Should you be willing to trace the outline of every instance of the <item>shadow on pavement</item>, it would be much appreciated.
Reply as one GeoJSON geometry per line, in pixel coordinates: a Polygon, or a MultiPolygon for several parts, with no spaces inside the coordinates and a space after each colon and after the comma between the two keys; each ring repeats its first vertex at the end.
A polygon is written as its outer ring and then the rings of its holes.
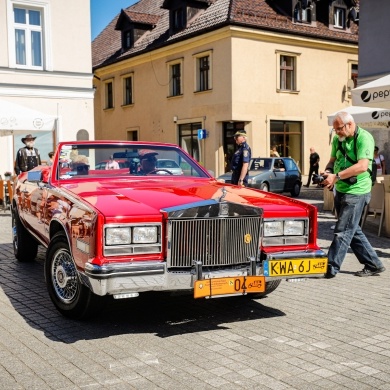
{"type": "Polygon", "coordinates": [[[31,263],[21,263],[14,259],[11,244],[0,244],[0,287],[17,313],[23,317],[27,324],[36,329],[43,332],[47,338],[54,341],[66,343],[72,343],[82,340],[90,340],[104,338],[114,335],[151,333],[163,338],[181,334],[220,329],[227,329],[229,323],[281,316],[286,315],[279,310],[268,307],[262,304],[267,299],[253,300],[246,296],[215,299],[194,300],[191,295],[173,295],[166,293],[145,293],[134,299],[116,301],[110,297],[103,297],[101,310],[95,317],[86,321],[74,321],[61,316],[57,311],[51,301],[47,292],[44,279],[43,262],[45,254],[44,250],[39,250],[37,260],[31,263]]]}

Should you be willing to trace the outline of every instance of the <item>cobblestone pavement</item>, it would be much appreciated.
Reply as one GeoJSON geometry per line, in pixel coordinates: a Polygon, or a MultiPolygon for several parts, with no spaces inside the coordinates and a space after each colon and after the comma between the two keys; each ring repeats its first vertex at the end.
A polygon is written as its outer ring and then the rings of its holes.
{"type": "MultiPolygon", "coordinates": [[[[375,226],[367,227],[367,235],[388,270],[379,276],[358,279],[352,273],[362,268],[352,253],[348,255],[341,272],[334,280],[319,279],[296,283],[282,282],[277,290],[263,300],[252,300],[242,297],[208,300],[194,300],[189,296],[148,295],[132,300],[117,302],[102,310],[98,317],[84,322],[72,321],[61,317],[50,302],[45,286],[43,274],[44,251],[40,251],[37,261],[30,264],[17,263],[14,259],[11,242],[11,220],[9,212],[0,212],[0,389],[214,389],[349,389],[390,389],[390,239],[377,236],[375,226]]],[[[333,232],[330,228],[336,220],[329,212],[322,213],[322,190],[312,188],[303,190],[300,198],[319,206],[319,244],[327,251],[333,232]]]]}

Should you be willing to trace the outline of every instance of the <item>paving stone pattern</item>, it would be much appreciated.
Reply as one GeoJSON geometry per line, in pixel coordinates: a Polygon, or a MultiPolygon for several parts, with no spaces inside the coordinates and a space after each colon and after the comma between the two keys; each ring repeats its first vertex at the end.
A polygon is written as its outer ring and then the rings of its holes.
{"type": "MultiPolygon", "coordinates": [[[[40,249],[38,259],[30,264],[19,263],[14,259],[11,241],[11,220],[9,212],[0,212],[0,389],[167,389],[171,390],[196,389],[323,389],[390,389],[390,239],[376,236],[377,228],[368,226],[367,235],[388,270],[379,276],[359,278],[352,273],[362,268],[352,253],[348,255],[341,272],[334,280],[319,279],[296,283],[283,282],[275,292],[260,301],[241,297],[196,301],[187,296],[172,296],[165,294],[148,294],[137,299],[117,302],[109,301],[96,318],[85,321],[72,321],[62,317],[54,308],[46,291],[43,273],[44,251],[40,249]]],[[[317,205],[319,210],[319,244],[327,251],[333,232],[330,228],[336,221],[330,212],[322,212],[322,190],[303,189],[300,199],[317,205]]]]}

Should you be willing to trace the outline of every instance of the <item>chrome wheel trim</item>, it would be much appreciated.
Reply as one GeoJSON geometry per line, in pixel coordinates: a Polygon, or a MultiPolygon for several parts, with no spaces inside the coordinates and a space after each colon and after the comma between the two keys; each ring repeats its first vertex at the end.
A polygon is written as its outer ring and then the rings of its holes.
{"type": "Polygon", "coordinates": [[[52,284],[55,292],[57,296],[63,303],[68,304],[72,303],[77,295],[79,290],[79,280],[78,282],[77,272],[71,257],[68,251],[63,248],[55,253],[52,263],[51,268],[51,274],[52,284]]]}

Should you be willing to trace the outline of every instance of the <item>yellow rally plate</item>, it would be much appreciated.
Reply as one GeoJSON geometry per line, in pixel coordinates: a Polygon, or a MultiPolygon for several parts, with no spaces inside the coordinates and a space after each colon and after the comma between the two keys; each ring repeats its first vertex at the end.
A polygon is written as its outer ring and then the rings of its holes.
{"type": "Polygon", "coordinates": [[[194,286],[194,298],[201,298],[222,295],[237,294],[265,292],[265,276],[239,276],[237,277],[232,277],[208,279],[195,281],[194,286]]]}
{"type": "Polygon", "coordinates": [[[263,267],[264,275],[273,277],[278,276],[290,276],[299,275],[318,274],[322,274],[326,273],[327,269],[327,258],[304,258],[302,259],[276,260],[271,260],[263,262],[263,267]]]}

